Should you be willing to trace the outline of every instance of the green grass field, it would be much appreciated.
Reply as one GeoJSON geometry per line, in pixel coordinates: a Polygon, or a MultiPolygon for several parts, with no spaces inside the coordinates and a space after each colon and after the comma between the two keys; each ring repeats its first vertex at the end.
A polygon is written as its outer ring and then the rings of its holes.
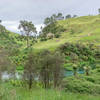
{"type": "Polygon", "coordinates": [[[94,96],[85,94],[75,93],[77,94],[73,93],[65,93],[64,91],[56,90],[52,90],[50,89],[46,90],[38,88],[32,88],[32,90],[28,90],[27,88],[19,87],[14,87],[10,84],[7,83],[0,85],[0,100],[100,100],[100,96],[94,96]]]}

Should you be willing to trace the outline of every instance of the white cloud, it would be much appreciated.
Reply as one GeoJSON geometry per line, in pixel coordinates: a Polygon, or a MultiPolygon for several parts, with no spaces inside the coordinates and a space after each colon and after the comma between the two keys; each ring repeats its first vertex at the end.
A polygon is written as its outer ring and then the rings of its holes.
{"type": "Polygon", "coordinates": [[[97,9],[100,8],[100,0],[0,0],[0,19],[5,20],[21,20],[23,19],[30,20],[34,21],[35,24],[39,24],[43,22],[44,18],[45,18],[52,15],[54,13],[62,12],[64,15],[69,14],[76,14],[80,16],[83,15],[93,14],[97,14],[97,9]]]}
{"type": "Polygon", "coordinates": [[[18,26],[19,25],[18,21],[3,21],[2,24],[3,25],[7,28],[6,29],[10,30],[10,31],[19,33],[18,26]]]}
{"type": "Polygon", "coordinates": [[[41,30],[41,26],[44,27],[44,24],[38,24],[36,25],[35,25],[37,29],[38,32],[42,31],[41,30]]]}
{"type": "MultiPolygon", "coordinates": [[[[18,29],[19,21],[3,21],[2,24],[3,25],[7,28],[5,29],[7,29],[13,32],[20,33],[20,31],[18,29]]],[[[36,26],[38,32],[41,31],[41,26],[44,27],[44,25],[42,24],[38,24],[34,25],[36,26]]]]}

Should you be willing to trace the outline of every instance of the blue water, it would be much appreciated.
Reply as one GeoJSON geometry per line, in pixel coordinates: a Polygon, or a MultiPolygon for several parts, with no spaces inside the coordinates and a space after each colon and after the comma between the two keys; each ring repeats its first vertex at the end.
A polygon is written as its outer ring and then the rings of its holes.
{"type": "MultiPolygon", "coordinates": [[[[73,76],[73,71],[65,71],[65,76],[73,76]]],[[[84,74],[84,71],[77,71],[78,74],[84,74]]]]}

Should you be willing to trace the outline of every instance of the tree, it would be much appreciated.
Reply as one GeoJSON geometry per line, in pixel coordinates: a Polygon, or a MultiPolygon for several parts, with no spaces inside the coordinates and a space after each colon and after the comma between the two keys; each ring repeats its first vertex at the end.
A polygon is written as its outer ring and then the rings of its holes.
{"type": "Polygon", "coordinates": [[[57,20],[63,20],[64,18],[62,14],[63,13],[58,13],[57,18],[57,20]]]}
{"type": "Polygon", "coordinates": [[[84,67],[85,72],[88,77],[89,75],[89,74],[91,67],[89,66],[85,66],[87,67],[84,67]]]}
{"type": "Polygon", "coordinates": [[[52,77],[52,67],[53,61],[51,53],[47,50],[43,51],[40,55],[41,59],[40,57],[40,79],[41,79],[44,86],[44,88],[49,88],[50,86],[50,81],[52,77]]]}
{"type": "Polygon", "coordinates": [[[71,17],[71,15],[69,13],[66,17],[66,19],[72,18],[71,17]]]}
{"type": "Polygon", "coordinates": [[[73,15],[73,18],[76,18],[77,16],[78,15],[73,15]]]}
{"type": "Polygon", "coordinates": [[[45,17],[44,23],[46,26],[50,24],[51,22],[51,20],[48,16],[46,19],[45,17]]]}
{"type": "Polygon", "coordinates": [[[6,29],[2,24],[1,26],[2,20],[0,20],[0,33],[6,33],[6,29]]]}
{"type": "Polygon", "coordinates": [[[30,52],[27,58],[24,68],[24,78],[27,79],[28,79],[29,90],[30,89],[32,88],[32,82],[35,77],[37,73],[37,55],[32,53],[33,52],[30,52]]]}
{"type": "Polygon", "coordinates": [[[50,17],[45,18],[44,23],[46,26],[47,26],[56,22],[57,21],[57,17],[56,14],[54,14],[50,17]]]}
{"type": "Polygon", "coordinates": [[[2,23],[2,20],[0,20],[0,23],[2,23]]]}
{"type": "Polygon", "coordinates": [[[59,34],[65,31],[66,30],[62,25],[58,25],[56,21],[55,23],[53,23],[45,27],[44,27],[42,31],[45,36],[47,36],[48,33],[51,33],[55,35],[59,34]]]}
{"type": "Polygon", "coordinates": [[[55,21],[57,17],[57,16],[58,15],[54,14],[51,16],[55,21]]]}
{"type": "Polygon", "coordinates": [[[59,85],[62,78],[63,72],[64,57],[64,55],[63,55],[58,52],[51,53],[50,51],[46,50],[41,53],[40,66],[41,66],[40,69],[40,78],[42,81],[45,88],[49,88],[50,87],[50,83],[53,82],[55,88],[59,85]]]}
{"type": "Polygon", "coordinates": [[[63,67],[64,61],[65,59],[63,58],[65,58],[64,55],[63,55],[59,52],[55,52],[55,54],[53,56],[53,66],[54,64],[53,69],[53,77],[54,87],[55,89],[58,85],[59,86],[60,83],[63,75],[63,67]]]}
{"type": "Polygon", "coordinates": [[[76,64],[73,64],[73,72],[75,77],[77,77],[77,70],[78,68],[76,64]]]}
{"type": "Polygon", "coordinates": [[[2,73],[6,71],[8,74],[9,72],[12,73],[14,72],[16,67],[15,66],[10,60],[8,56],[9,56],[7,51],[2,48],[0,48],[0,80],[2,77],[2,73]]]}
{"type": "Polygon", "coordinates": [[[98,10],[98,11],[100,15],[100,7],[98,10]]]}
{"type": "Polygon", "coordinates": [[[22,36],[23,34],[26,38],[27,44],[27,48],[30,46],[29,41],[29,37],[32,36],[33,33],[36,33],[36,29],[33,23],[31,22],[26,21],[24,20],[25,21],[20,21],[20,24],[18,28],[19,28],[22,33],[22,36]]]}

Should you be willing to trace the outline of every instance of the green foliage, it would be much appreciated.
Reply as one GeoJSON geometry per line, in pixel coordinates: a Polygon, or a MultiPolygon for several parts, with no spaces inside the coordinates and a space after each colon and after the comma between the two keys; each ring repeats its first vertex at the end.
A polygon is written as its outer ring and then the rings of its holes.
{"type": "Polygon", "coordinates": [[[72,28],[70,31],[70,34],[74,34],[75,32],[72,28]]]}
{"type": "Polygon", "coordinates": [[[60,25],[58,27],[57,22],[56,22],[54,23],[53,23],[43,28],[43,33],[53,33],[54,34],[59,33],[59,35],[62,31],[63,33],[65,29],[60,25]]]}
{"type": "Polygon", "coordinates": [[[64,15],[63,17],[62,13],[60,13],[56,14],[58,15],[54,14],[50,17],[45,18],[44,23],[46,26],[54,23],[59,20],[63,20],[64,19],[64,15]]]}
{"type": "Polygon", "coordinates": [[[97,63],[96,62],[97,58],[98,59],[95,55],[97,54],[96,50],[99,50],[97,48],[93,49],[93,45],[91,48],[90,45],[92,44],[83,45],[85,44],[80,44],[76,43],[78,44],[67,43],[63,44],[63,45],[59,47],[60,51],[66,55],[66,63],[74,63],[74,61],[81,70],[84,66],[88,66],[88,65],[92,67],[90,68],[95,68],[97,63]]]}
{"type": "Polygon", "coordinates": [[[59,38],[61,34],[62,33],[66,30],[65,29],[63,26],[59,25],[58,26],[56,21],[55,23],[50,24],[43,28],[42,33],[43,31],[42,35],[43,33],[42,37],[46,38],[48,33],[50,33],[55,34],[53,35],[57,38],[59,38]]]}
{"type": "MultiPolygon", "coordinates": [[[[78,67],[79,70],[81,70],[85,67],[83,66],[90,66],[93,68],[92,69],[96,68],[96,70],[91,70],[90,75],[90,76],[81,76],[77,78],[70,77],[65,79],[64,81],[64,85],[63,85],[66,90],[66,91],[75,92],[95,94],[100,94],[100,78],[99,80],[100,73],[99,75],[100,69],[100,51],[99,47],[100,41],[100,35],[99,37],[100,29],[99,16],[87,16],[85,17],[76,18],[61,21],[63,20],[57,22],[55,26],[53,22],[53,24],[47,25],[44,29],[46,30],[45,31],[44,33],[50,32],[54,33],[56,38],[54,38],[54,40],[48,40],[43,42],[39,42],[34,45],[34,52],[35,50],[36,52],[40,51],[45,48],[52,50],[56,50],[53,48],[58,48],[59,46],[59,50],[66,55],[65,59],[66,59],[64,66],[67,70],[73,70],[73,63],[75,63],[78,67]],[[72,35],[70,33],[71,30],[69,29],[73,29],[74,31],[72,35]],[[59,36],[56,37],[56,35],[60,35],[59,33],[63,33],[61,34],[60,38],[59,36]],[[95,72],[96,73],[91,76],[91,74],[95,72]],[[55,39],[58,37],[59,37],[59,40],[55,39]],[[71,42],[69,43],[64,43],[66,42],[71,42]],[[47,29],[45,29],[45,28],[47,27],[47,29]],[[50,25],[50,29],[49,27],[50,25]],[[66,32],[65,30],[66,28],[66,32]]],[[[24,49],[25,47],[25,41],[20,35],[14,34],[3,29],[3,30],[0,34],[0,47],[6,49],[9,54],[10,61],[11,61],[17,65],[17,70],[24,70],[24,66],[27,56],[27,55],[30,50],[28,49],[24,49]]],[[[23,91],[22,95],[25,93],[29,93],[30,95],[29,91],[25,91],[24,88],[19,88],[21,83],[16,81],[11,83],[16,86],[14,88],[19,87],[15,90],[19,92],[21,90],[23,91]]],[[[6,99],[4,98],[4,100],[11,100],[8,92],[4,91],[2,94],[0,91],[1,97],[1,98],[8,96],[9,98],[6,99]],[[6,92],[6,96],[5,94],[6,92]]],[[[61,98],[66,95],[64,95],[61,97],[55,95],[57,94],[54,94],[55,98],[53,99],[57,98],[57,100],[61,100],[61,98]]],[[[22,96],[21,96],[19,93],[17,98],[23,100],[22,96]]],[[[41,88],[43,84],[41,86],[41,83],[37,83],[37,86],[41,88]]],[[[8,89],[10,85],[12,90],[13,87],[9,84],[9,86],[7,86],[7,90],[8,89]]],[[[26,96],[28,99],[26,100],[29,100],[29,98],[33,100],[34,99],[26,96]]],[[[45,61],[49,59],[48,58],[47,56],[45,61]]],[[[28,37],[30,38],[31,41],[32,39],[32,37],[28,37]]],[[[47,97],[47,100],[51,99],[49,98],[47,97]]],[[[36,94],[36,99],[38,94],[36,94]]],[[[31,44],[34,44],[32,41],[31,44]]],[[[52,94],[50,94],[51,96],[52,98],[52,94]]],[[[45,39],[47,38],[42,38],[45,39]]],[[[33,46],[31,46],[32,47],[33,49],[33,46]]]]}
{"type": "Polygon", "coordinates": [[[66,18],[67,19],[71,18],[71,15],[70,14],[66,15],[65,19],[66,18]]]}
{"type": "Polygon", "coordinates": [[[47,38],[45,37],[41,37],[40,41],[47,41],[47,38]]]}
{"type": "Polygon", "coordinates": [[[66,85],[63,85],[65,89],[65,91],[75,92],[82,93],[96,94],[100,94],[100,85],[98,84],[94,84],[93,82],[95,81],[90,78],[86,79],[88,80],[82,79],[68,78],[67,78],[65,82],[64,80],[64,84],[66,85]]]}
{"type": "Polygon", "coordinates": [[[10,84],[16,87],[20,87],[25,85],[25,82],[20,80],[10,80],[10,84]]]}
{"type": "Polygon", "coordinates": [[[53,82],[53,84],[54,88],[55,88],[60,85],[60,81],[62,80],[63,72],[64,57],[64,55],[63,55],[59,52],[58,51],[53,53],[47,50],[45,50],[41,52],[39,58],[40,58],[39,61],[40,66],[39,71],[40,80],[43,84],[44,88],[48,88],[52,87],[51,83],[53,82]]]}
{"type": "Polygon", "coordinates": [[[20,21],[20,24],[18,28],[19,28],[22,33],[22,34],[27,42],[27,47],[31,46],[30,45],[30,41],[28,40],[32,37],[32,33],[36,33],[34,34],[38,33],[36,31],[36,29],[33,23],[31,22],[29,22],[25,20],[24,21],[20,21]]]}
{"type": "Polygon", "coordinates": [[[98,10],[98,11],[100,15],[100,7],[98,10]]]}
{"type": "Polygon", "coordinates": [[[59,38],[61,35],[62,34],[55,34],[55,38],[59,38]]]}
{"type": "Polygon", "coordinates": [[[72,92],[85,93],[91,94],[95,95],[100,94],[100,77],[99,79],[100,71],[99,73],[100,69],[94,69],[96,70],[92,70],[89,76],[83,75],[85,74],[81,75],[77,75],[79,76],[76,78],[72,77],[74,76],[70,77],[67,77],[63,80],[62,85],[62,86],[65,90],[65,91],[69,92],[68,91],[72,92]]]}

